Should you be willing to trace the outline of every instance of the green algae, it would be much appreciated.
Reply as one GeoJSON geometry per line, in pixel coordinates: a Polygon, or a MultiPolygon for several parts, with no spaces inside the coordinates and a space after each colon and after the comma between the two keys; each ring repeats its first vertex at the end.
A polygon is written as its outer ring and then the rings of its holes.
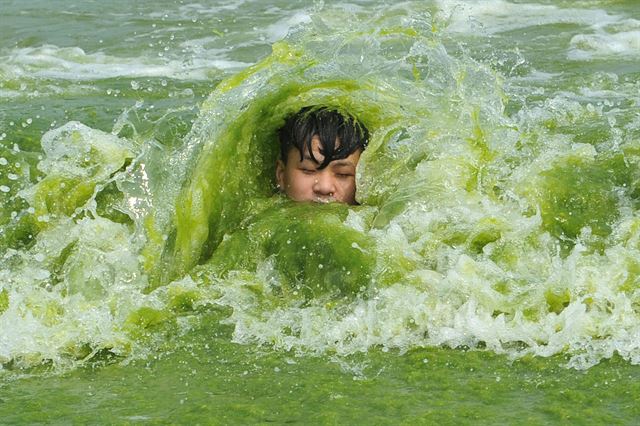
{"type": "Polygon", "coordinates": [[[346,206],[336,205],[319,206],[287,203],[264,211],[244,230],[235,233],[220,244],[208,263],[219,276],[224,277],[230,270],[255,270],[260,263],[272,258],[280,289],[285,297],[291,297],[292,292],[310,298],[331,294],[338,296],[354,295],[367,289],[373,273],[373,242],[360,232],[344,225],[348,210],[346,206]]]}
{"type": "Polygon", "coordinates": [[[639,370],[616,356],[585,372],[563,368],[563,357],[549,359],[530,357],[515,361],[488,352],[434,348],[417,348],[402,354],[373,350],[338,362],[330,357],[296,357],[291,354],[284,355],[230,342],[230,330],[220,326],[218,316],[212,312],[203,317],[202,324],[180,340],[167,343],[170,350],[125,366],[114,364],[99,368],[87,367],[56,376],[29,377],[1,385],[3,400],[0,415],[8,423],[43,422],[95,422],[97,417],[108,423],[156,422],[161,423],[208,422],[214,424],[255,423],[358,423],[364,417],[381,424],[438,423],[446,425],[470,422],[478,424],[514,423],[609,423],[632,424],[640,413],[635,399],[639,391],[639,370]]]}
{"type": "Polygon", "coordinates": [[[112,135],[90,129],[78,123],[68,123],[67,125],[47,134],[43,142],[43,147],[48,159],[41,162],[39,167],[45,176],[34,185],[23,191],[22,198],[26,199],[34,210],[33,214],[38,220],[37,224],[41,228],[45,228],[58,218],[74,216],[92,198],[98,184],[102,184],[115,173],[122,169],[133,156],[131,149],[112,135]]]}
{"type": "Polygon", "coordinates": [[[8,293],[6,289],[3,289],[0,293],[0,314],[2,313],[8,308],[9,304],[9,297],[8,293]]]}
{"type": "MultiPolygon", "coordinates": [[[[639,157],[632,120],[626,119],[624,128],[609,120],[611,112],[564,98],[562,94],[537,104],[520,103],[519,112],[505,93],[516,84],[464,50],[452,47],[443,18],[436,10],[412,4],[351,16],[355,27],[347,29],[335,15],[321,13],[272,47],[271,55],[218,83],[194,117],[193,109],[179,107],[145,120],[144,102],[121,113],[110,134],[73,121],[43,134],[41,159],[35,153],[21,155],[28,167],[16,168],[13,156],[9,170],[19,182],[0,176],[11,194],[2,193],[2,248],[0,312],[4,320],[34,333],[33,347],[22,350],[16,334],[10,344],[24,364],[68,365],[104,352],[135,358],[165,337],[188,329],[191,319],[210,309],[221,313],[219,320],[232,326],[231,340],[270,347],[276,351],[347,356],[376,349],[406,351],[423,347],[477,347],[516,358],[567,354],[570,366],[585,369],[617,354],[635,363],[637,351],[630,340],[637,328],[639,227],[637,222],[639,157]],[[370,130],[371,139],[357,169],[358,206],[297,204],[278,196],[273,176],[278,150],[276,132],[287,116],[308,105],[323,105],[353,114],[370,130]],[[185,123],[171,122],[184,113],[185,123]]],[[[140,83],[132,81],[129,96],[140,95],[140,83]]],[[[162,89],[147,99],[162,101],[167,92],[162,89]]]]}
{"type": "Polygon", "coordinates": [[[132,312],[128,317],[125,323],[125,327],[129,326],[132,330],[137,331],[148,329],[165,323],[165,322],[170,316],[169,314],[161,310],[155,309],[148,307],[142,307],[136,311],[132,312]]]}
{"type": "Polygon", "coordinates": [[[5,37],[0,39],[0,159],[0,226],[0,423],[307,424],[456,424],[635,424],[639,416],[638,330],[640,306],[640,252],[637,48],[624,51],[638,17],[637,3],[629,0],[574,2],[451,1],[318,3],[311,12],[303,1],[184,4],[175,1],[131,2],[68,2],[65,7],[36,0],[3,6],[5,37]],[[358,206],[296,205],[278,196],[272,180],[276,130],[287,113],[317,102],[357,113],[373,133],[358,169],[358,206]],[[74,153],[96,144],[87,163],[42,150],[42,139],[65,140],[56,129],[71,120],[84,122],[74,153]],[[100,144],[116,134],[121,151],[100,171],[100,144]],[[303,22],[271,50],[272,40],[293,20],[303,22]],[[37,214],[28,190],[44,180],[37,214]],[[234,190],[223,195],[211,182],[227,185],[234,190]],[[233,69],[216,69],[229,60],[233,69]],[[575,59],[576,48],[589,57],[575,59]]]}

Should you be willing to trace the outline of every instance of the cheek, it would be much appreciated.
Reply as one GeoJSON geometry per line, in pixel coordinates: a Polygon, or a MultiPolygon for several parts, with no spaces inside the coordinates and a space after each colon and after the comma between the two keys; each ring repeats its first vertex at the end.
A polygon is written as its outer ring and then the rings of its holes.
{"type": "Polygon", "coordinates": [[[339,184],[342,189],[346,191],[354,191],[355,189],[355,178],[349,178],[351,179],[347,179],[341,180],[339,184]]]}
{"type": "Polygon", "coordinates": [[[346,202],[351,203],[355,198],[355,192],[356,188],[355,179],[346,179],[348,180],[343,180],[339,182],[339,186],[342,200],[346,202]]]}
{"type": "Polygon", "coordinates": [[[287,173],[286,178],[286,185],[289,192],[295,192],[299,193],[304,192],[309,189],[313,185],[311,177],[307,175],[296,170],[294,170],[287,173]]]}

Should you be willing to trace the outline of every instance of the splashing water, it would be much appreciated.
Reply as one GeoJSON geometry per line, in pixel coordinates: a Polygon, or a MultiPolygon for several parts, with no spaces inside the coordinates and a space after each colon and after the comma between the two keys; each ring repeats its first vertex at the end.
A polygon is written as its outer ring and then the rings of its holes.
{"type": "MultiPolygon", "coordinates": [[[[126,114],[110,134],[72,121],[43,135],[41,157],[8,149],[0,158],[23,158],[19,168],[13,160],[0,163],[3,202],[0,217],[0,360],[6,368],[50,363],[64,367],[107,354],[126,358],[142,356],[168,333],[186,331],[204,309],[228,312],[222,323],[234,326],[234,341],[305,353],[355,354],[376,347],[401,350],[430,346],[485,348],[508,356],[568,354],[570,367],[587,368],[617,353],[633,364],[640,363],[640,219],[638,215],[640,144],[640,124],[632,109],[594,104],[558,94],[533,104],[518,97],[518,75],[510,79],[451,43],[450,35],[461,31],[452,11],[463,7],[450,1],[439,9],[404,3],[374,14],[352,11],[346,29],[343,16],[317,10],[282,41],[274,43],[271,56],[221,82],[205,102],[182,147],[167,149],[137,133],[125,138],[126,114]],[[275,194],[276,132],[286,116],[308,105],[326,105],[355,114],[370,130],[372,141],[360,160],[357,177],[359,206],[295,204],[275,194]]],[[[601,73],[588,96],[611,87],[632,92],[639,87],[601,73]]],[[[573,53],[590,47],[576,37],[573,53]]]]}

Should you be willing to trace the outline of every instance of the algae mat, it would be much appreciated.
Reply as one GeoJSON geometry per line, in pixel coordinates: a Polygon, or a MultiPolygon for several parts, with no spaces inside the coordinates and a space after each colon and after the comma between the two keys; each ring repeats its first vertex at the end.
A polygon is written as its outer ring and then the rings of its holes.
{"type": "Polygon", "coordinates": [[[140,2],[135,5],[70,2],[63,7],[35,1],[7,4],[2,11],[0,85],[0,350],[3,419],[8,422],[203,423],[291,422],[342,423],[371,417],[377,423],[447,421],[556,423],[563,420],[635,423],[640,342],[640,227],[639,16],[632,1],[530,2],[448,1],[388,3],[374,1],[235,3],[140,2]],[[371,141],[357,168],[359,206],[295,204],[278,195],[273,177],[277,147],[274,134],[288,114],[317,103],[353,113],[370,129],[371,141]]]}

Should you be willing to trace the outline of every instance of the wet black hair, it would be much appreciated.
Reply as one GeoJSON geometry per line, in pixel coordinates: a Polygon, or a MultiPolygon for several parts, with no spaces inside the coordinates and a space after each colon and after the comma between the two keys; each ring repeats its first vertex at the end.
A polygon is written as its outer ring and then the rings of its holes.
{"type": "Polygon", "coordinates": [[[312,159],[319,164],[318,169],[323,169],[335,160],[344,159],[359,149],[364,150],[368,143],[369,134],[367,129],[353,117],[325,107],[305,107],[295,114],[287,118],[284,125],[279,129],[278,133],[282,161],[286,164],[289,151],[294,148],[299,149],[301,162],[305,152],[308,152],[312,159]],[[316,135],[320,138],[321,152],[325,157],[321,164],[313,155],[311,144],[312,138],[316,135]]]}

